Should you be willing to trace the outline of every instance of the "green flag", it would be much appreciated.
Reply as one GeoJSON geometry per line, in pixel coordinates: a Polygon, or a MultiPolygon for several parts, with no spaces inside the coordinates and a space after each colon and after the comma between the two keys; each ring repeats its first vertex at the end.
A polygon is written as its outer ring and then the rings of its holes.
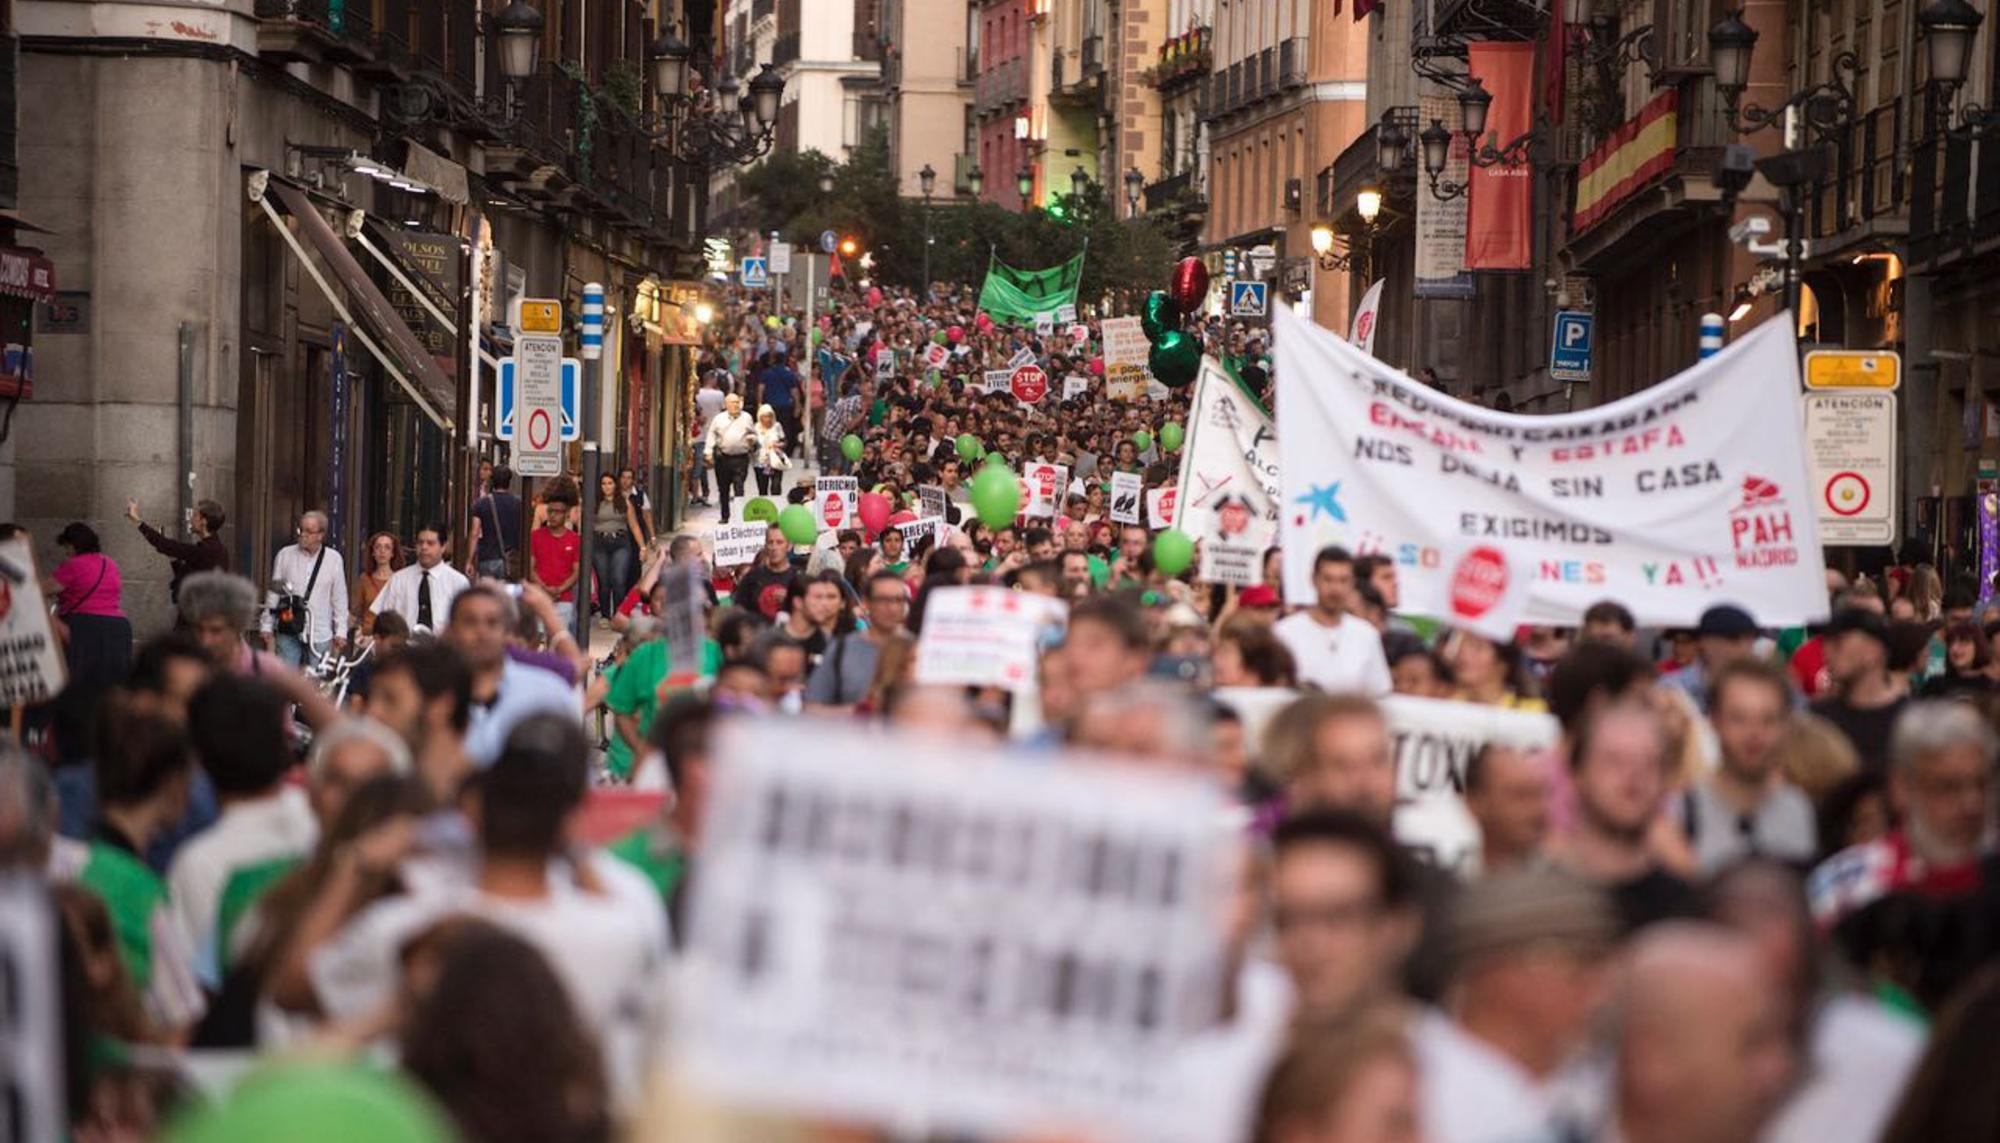
{"type": "Polygon", "coordinates": [[[1084,254],[1080,253],[1058,266],[1028,272],[1008,266],[990,255],[989,266],[979,300],[979,309],[999,323],[1016,322],[1030,325],[1040,313],[1051,312],[1065,305],[1074,305],[1082,273],[1084,254]]]}

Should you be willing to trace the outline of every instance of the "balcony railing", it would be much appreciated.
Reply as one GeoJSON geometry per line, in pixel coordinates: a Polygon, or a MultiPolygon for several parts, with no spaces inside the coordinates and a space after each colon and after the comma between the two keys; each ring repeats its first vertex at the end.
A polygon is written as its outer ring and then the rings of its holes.
{"type": "Polygon", "coordinates": [[[1192,177],[1190,172],[1183,171],[1146,185],[1144,189],[1145,209],[1149,212],[1157,211],[1182,198],[1192,190],[1192,177]]]}
{"type": "Polygon", "coordinates": [[[1289,91],[1305,85],[1308,81],[1309,62],[1308,57],[1309,43],[1304,38],[1294,37],[1281,42],[1278,47],[1278,71],[1277,86],[1282,91],[1289,91]]]}
{"type": "Polygon", "coordinates": [[[974,109],[976,115],[986,115],[1026,100],[1028,94],[1027,71],[1028,62],[1026,56],[1018,56],[994,66],[978,75],[975,81],[974,109]]]}
{"type": "Polygon", "coordinates": [[[1276,90],[1276,48],[1265,48],[1254,59],[1256,75],[1255,94],[1259,99],[1271,96],[1276,90]]]}
{"type": "MultiPolygon", "coordinates": [[[[256,0],[253,11],[262,20],[278,22],[318,38],[324,47],[339,55],[342,51],[372,53],[374,22],[372,5],[365,0],[256,0]]],[[[281,54],[299,54],[282,50],[281,54]]]]}

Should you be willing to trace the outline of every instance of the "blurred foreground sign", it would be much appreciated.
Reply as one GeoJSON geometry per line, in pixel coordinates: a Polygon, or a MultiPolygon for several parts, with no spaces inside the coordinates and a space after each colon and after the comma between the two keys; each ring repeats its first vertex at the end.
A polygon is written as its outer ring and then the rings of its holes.
{"type": "Polygon", "coordinates": [[[1094,1139],[1178,1143],[1215,1138],[1216,1068],[1195,1066],[1219,1007],[1223,898],[1236,877],[1237,839],[1221,825],[1223,800],[1204,782],[1083,764],[1032,765],[956,740],[890,739],[830,723],[739,723],[726,732],[698,878],[693,882],[690,935],[675,1024],[675,1057],[687,1080],[722,1098],[805,1115],[857,1119],[904,1130],[1005,1136],[1073,1127],[1094,1139]]]}

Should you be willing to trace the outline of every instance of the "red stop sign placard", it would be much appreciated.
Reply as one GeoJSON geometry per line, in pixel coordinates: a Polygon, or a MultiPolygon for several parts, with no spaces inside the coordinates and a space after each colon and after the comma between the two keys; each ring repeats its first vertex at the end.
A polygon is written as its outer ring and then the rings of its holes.
{"type": "Polygon", "coordinates": [[[1509,583],[1510,573],[1503,553],[1491,546],[1481,546],[1473,549],[1462,558],[1453,573],[1450,585],[1450,602],[1454,614],[1469,619],[1477,619],[1493,609],[1504,597],[1509,583]]]}
{"type": "Polygon", "coordinates": [[[1013,394],[1019,402],[1030,404],[1038,403],[1045,395],[1048,389],[1048,381],[1045,372],[1038,366],[1031,364],[1025,364],[1014,370],[1010,378],[1010,387],[1013,394]]]}
{"type": "Polygon", "coordinates": [[[825,495],[822,513],[825,528],[840,528],[844,518],[844,498],[840,493],[832,492],[825,495]]]}

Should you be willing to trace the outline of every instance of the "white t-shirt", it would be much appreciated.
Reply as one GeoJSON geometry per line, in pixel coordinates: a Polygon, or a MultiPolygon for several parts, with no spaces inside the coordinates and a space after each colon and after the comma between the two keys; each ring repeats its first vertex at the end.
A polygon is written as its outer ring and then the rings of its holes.
{"type": "Polygon", "coordinates": [[[1442,1013],[1431,1009],[1419,1020],[1412,1040],[1424,1080],[1421,1097],[1425,1137],[1433,1143],[1500,1143],[1546,1137],[1551,1116],[1550,1098],[1530,1073],[1495,1048],[1468,1033],[1442,1013]]]}
{"type": "Polygon", "coordinates": [[[216,929],[221,898],[232,874],[245,867],[288,857],[305,857],[318,841],[318,825],[302,789],[288,786],[273,796],[226,806],[215,824],[182,845],[173,858],[167,878],[173,911],[187,945],[195,953],[197,973],[213,988],[221,985],[226,950],[218,947],[216,929]]]}
{"type": "Polygon", "coordinates": [[[1925,1049],[1925,1032],[1920,1024],[1860,995],[1838,994],[1824,1002],[1813,1023],[1804,1078],[1763,1134],[1763,1143],[1863,1143],[1880,1137],[1925,1049]]]}
{"type": "Polygon", "coordinates": [[[1350,692],[1379,698],[1393,689],[1379,633],[1370,624],[1350,614],[1343,614],[1337,626],[1324,626],[1309,612],[1300,612],[1277,622],[1272,630],[1293,654],[1300,683],[1311,683],[1328,692],[1350,692]]]}

